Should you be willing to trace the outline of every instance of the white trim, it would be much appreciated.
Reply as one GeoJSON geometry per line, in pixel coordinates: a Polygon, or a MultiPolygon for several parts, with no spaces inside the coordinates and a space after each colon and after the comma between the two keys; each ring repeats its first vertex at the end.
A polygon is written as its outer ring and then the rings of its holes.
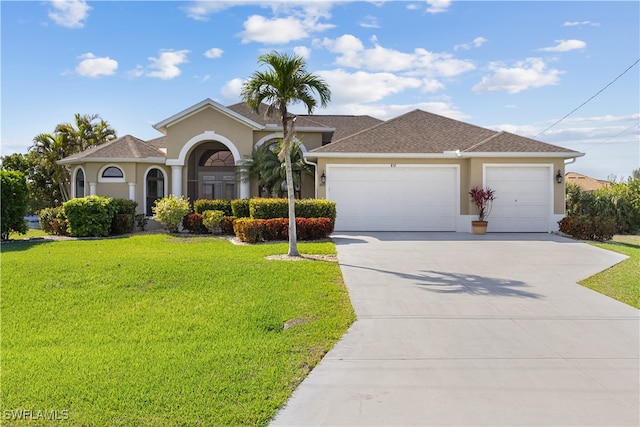
{"type": "Polygon", "coordinates": [[[72,198],[85,197],[87,192],[87,184],[88,184],[86,172],[82,166],[77,166],[75,170],[74,171],[72,179],[72,198]],[[77,195],[77,183],[76,185],[77,174],[80,169],[83,173],[84,181],[84,194],[80,196],[77,195]]]}
{"type": "Polygon", "coordinates": [[[166,197],[168,196],[168,175],[162,166],[158,165],[152,165],[146,169],[143,175],[143,214],[147,214],[147,175],[152,169],[156,169],[160,170],[163,176],[164,183],[163,186],[163,196],[166,197]]]}
{"type": "MultiPolygon", "coordinates": [[[[283,139],[284,137],[283,133],[281,132],[276,132],[271,134],[270,134],[262,138],[254,144],[254,148],[258,148],[260,147],[266,142],[276,139],[283,139]]],[[[305,145],[297,138],[294,139],[298,142],[304,157],[305,153],[309,152],[308,151],[305,145]]]]}
{"type": "Polygon", "coordinates": [[[98,183],[126,183],[126,175],[123,169],[118,165],[114,163],[108,163],[100,168],[98,174],[98,183]],[[118,178],[110,177],[103,177],[102,175],[105,170],[110,167],[114,167],[118,169],[122,172],[123,176],[118,178]]]}
{"type": "MultiPolygon", "coordinates": [[[[548,170],[549,182],[549,201],[548,199],[549,206],[547,214],[547,228],[546,232],[551,232],[558,229],[556,217],[554,213],[555,199],[555,190],[554,185],[556,185],[555,176],[554,164],[548,163],[483,163],[483,187],[487,186],[486,182],[487,176],[487,168],[495,167],[508,168],[545,168],[548,170]]],[[[499,197],[498,193],[495,197],[499,197]]]]}
{"type": "Polygon", "coordinates": [[[213,131],[206,131],[191,138],[182,148],[177,159],[167,159],[165,164],[169,166],[185,166],[186,158],[191,149],[203,142],[214,141],[224,144],[234,156],[235,165],[241,164],[242,158],[238,149],[231,140],[213,131]]]}
{"type": "Polygon", "coordinates": [[[455,152],[435,153],[371,153],[337,152],[314,152],[312,151],[304,154],[305,157],[314,158],[346,158],[350,159],[357,158],[368,159],[391,158],[420,159],[443,159],[466,158],[562,158],[567,159],[585,156],[585,153],[549,152],[478,152],[470,153],[460,152],[458,157],[455,152]]]}
{"type": "Polygon", "coordinates": [[[80,158],[64,159],[56,162],[59,164],[91,163],[99,163],[112,162],[116,161],[120,163],[164,163],[166,159],[161,157],[137,158],[120,158],[116,159],[112,157],[97,157],[95,158],[80,158]]]}

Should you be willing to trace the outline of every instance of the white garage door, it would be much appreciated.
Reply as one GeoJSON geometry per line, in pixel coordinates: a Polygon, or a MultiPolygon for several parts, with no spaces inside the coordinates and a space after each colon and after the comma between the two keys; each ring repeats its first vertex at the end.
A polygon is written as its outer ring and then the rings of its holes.
{"type": "Polygon", "coordinates": [[[455,231],[459,197],[458,186],[458,166],[435,166],[387,165],[365,165],[359,166],[327,165],[327,198],[335,201],[337,210],[336,231],[455,231]]]}
{"type": "Polygon", "coordinates": [[[496,199],[493,205],[493,209],[488,219],[489,223],[487,231],[492,232],[548,232],[550,219],[552,215],[552,187],[553,183],[552,170],[551,166],[486,166],[485,173],[485,184],[496,191],[496,199]]]}

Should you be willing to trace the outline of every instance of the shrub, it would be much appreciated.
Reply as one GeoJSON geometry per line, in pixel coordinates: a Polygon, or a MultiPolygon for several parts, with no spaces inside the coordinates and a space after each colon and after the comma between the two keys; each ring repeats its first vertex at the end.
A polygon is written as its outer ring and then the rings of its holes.
{"type": "Polygon", "coordinates": [[[295,212],[297,218],[330,218],[334,223],[336,218],[336,205],[335,201],[323,199],[301,199],[295,201],[295,212]]]}
{"type": "Polygon", "coordinates": [[[183,217],[189,213],[189,200],[182,195],[178,198],[173,195],[156,200],[155,205],[152,209],[154,213],[153,218],[165,227],[170,233],[178,233],[183,217]]]}
{"type": "Polygon", "coordinates": [[[50,221],[50,225],[51,232],[50,234],[62,236],[68,236],[68,220],[61,218],[54,218],[50,221]]]}
{"type": "Polygon", "coordinates": [[[235,218],[232,216],[225,216],[222,220],[220,224],[220,230],[222,234],[232,236],[234,235],[234,226],[235,218]]]}
{"type": "Polygon", "coordinates": [[[134,228],[134,216],[138,203],[132,200],[120,198],[114,198],[111,203],[116,212],[113,218],[111,226],[111,234],[118,235],[132,233],[134,228]]]}
{"type": "Polygon", "coordinates": [[[42,230],[48,234],[53,234],[52,228],[51,224],[52,220],[56,219],[62,216],[63,218],[63,212],[62,207],[50,207],[41,209],[39,213],[39,223],[42,230]]]}
{"type": "Polygon", "coordinates": [[[612,218],[582,215],[573,217],[566,217],[558,222],[560,231],[564,233],[579,239],[601,241],[608,240],[612,238],[616,231],[616,221],[612,218]]]}
{"type": "Polygon", "coordinates": [[[231,201],[232,215],[237,218],[246,218],[250,217],[249,199],[237,199],[231,201]]]}
{"type": "Polygon", "coordinates": [[[223,219],[225,217],[225,213],[221,210],[205,210],[202,215],[202,222],[204,226],[209,232],[214,233],[220,232],[221,228],[220,226],[223,219]]]}
{"type": "Polygon", "coordinates": [[[208,232],[207,228],[203,224],[203,215],[198,213],[189,213],[183,217],[182,222],[182,227],[186,230],[193,234],[205,234],[208,232]]]}
{"type": "Polygon", "coordinates": [[[148,222],[148,220],[145,214],[136,214],[134,217],[136,225],[136,227],[142,231],[145,231],[146,226],[148,222]]]}
{"type": "Polygon", "coordinates": [[[114,207],[111,203],[112,199],[108,197],[94,196],[88,196],[88,197],[71,199],[63,204],[63,211],[68,223],[68,231],[71,236],[90,236],[99,237],[108,236],[115,211],[114,207]]]}
{"type": "Polygon", "coordinates": [[[288,218],[288,200],[281,198],[254,198],[249,200],[249,209],[250,217],[254,219],[263,219],[284,218],[288,218]]]}
{"type": "Polygon", "coordinates": [[[8,240],[11,233],[15,233],[25,234],[27,231],[27,225],[24,218],[28,211],[29,205],[27,184],[25,176],[22,172],[16,171],[0,171],[1,178],[0,183],[0,204],[1,208],[0,219],[0,240],[8,240]]]}
{"type": "MultiPolygon", "coordinates": [[[[288,218],[258,219],[243,218],[235,220],[234,230],[236,237],[245,242],[252,243],[260,241],[288,240],[288,218]]],[[[297,236],[299,240],[316,240],[328,237],[333,230],[334,224],[330,218],[296,218],[297,236]]]]}
{"type": "Polygon", "coordinates": [[[249,243],[254,243],[258,242],[261,238],[260,232],[261,224],[263,220],[256,220],[248,218],[239,218],[234,221],[234,233],[241,241],[249,243]]]}
{"type": "Polygon", "coordinates": [[[223,211],[224,216],[229,216],[233,215],[231,201],[222,199],[199,199],[194,202],[194,212],[201,214],[208,210],[216,210],[223,211]]]}

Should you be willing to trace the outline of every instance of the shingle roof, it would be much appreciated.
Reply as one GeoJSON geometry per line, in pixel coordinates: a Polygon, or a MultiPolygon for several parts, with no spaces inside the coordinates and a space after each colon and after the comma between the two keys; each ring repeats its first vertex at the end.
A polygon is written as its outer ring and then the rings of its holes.
{"type": "Polygon", "coordinates": [[[420,110],[414,110],[410,112],[333,142],[325,146],[312,150],[311,153],[441,153],[459,150],[463,152],[571,152],[580,153],[560,147],[505,132],[498,132],[442,116],[420,110]]]}
{"type": "Polygon", "coordinates": [[[582,190],[587,191],[592,191],[610,184],[610,182],[605,180],[601,180],[595,179],[585,175],[574,172],[568,172],[565,176],[566,183],[578,185],[582,190]]]}
{"type": "Polygon", "coordinates": [[[110,158],[115,159],[133,159],[156,158],[165,158],[165,154],[157,148],[137,138],[130,135],[126,135],[107,143],[93,147],[79,153],[74,154],[63,159],[63,162],[67,163],[74,160],[85,160],[110,158]]]}

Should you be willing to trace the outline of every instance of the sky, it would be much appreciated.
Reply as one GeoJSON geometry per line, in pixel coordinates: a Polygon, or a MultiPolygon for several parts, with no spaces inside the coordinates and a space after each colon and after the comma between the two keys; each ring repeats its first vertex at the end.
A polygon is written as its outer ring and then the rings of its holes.
{"type": "MultiPolygon", "coordinates": [[[[273,50],[304,56],[309,71],[325,79],[333,94],[329,107],[316,109],[315,114],[365,114],[386,120],[417,108],[495,130],[504,130],[585,153],[566,169],[601,179],[626,179],[640,164],[640,2],[636,1],[533,1],[285,1],[277,2],[233,1],[10,1],[0,1],[1,31],[1,107],[0,122],[1,154],[27,153],[36,134],[53,132],[58,123],[72,122],[75,114],[97,114],[112,125],[120,137],[129,134],[147,141],[162,135],[151,126],[209,97],[225,106],[240,102],[241,83],[259,69],[258,56],[273,50]]],[[[305,112],[294,105],[293,112],[305,112]]]]}

